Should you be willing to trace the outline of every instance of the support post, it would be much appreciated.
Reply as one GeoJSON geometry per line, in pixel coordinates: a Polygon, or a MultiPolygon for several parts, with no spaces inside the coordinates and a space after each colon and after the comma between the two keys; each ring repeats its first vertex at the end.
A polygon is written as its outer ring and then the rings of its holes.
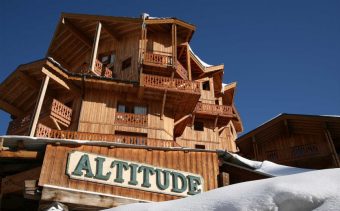
{"type": "Polygon", "coordinates": [[[90,69],[93,73],[94,72],[95,66],[96,61],[97,57],[98,48],[100,37],[102,25],[101,22],[98,22],[95,38],[93,45],[91,57],[90,69]]]}
{"type": "Polygon", "coordinates": [[[190,48],[188,42],[186,45],[187,50],[186,54],[187,52],[187,66],[188,74],[188,78],[191,82],[192,78],[191,67],[190,52],[190,48]]]}
{"type": "Polygon", "coordinates": [[[173,58],[172,64],[173,68],[176,68],[177,54],[177,28],[176,24],[172,24],[172,60],[173,58]]]}
{"type": "Polygon", "coordinates": [[[339,169],[340,165],[340,161],[336,151],[332,137],[327,127],[327,124],[324,130],[325,136],[328,143],[328,145],[332,155],[332,157],[337,168],[338,167],[339,169]]]}
{"type": "Polygon", "coordinates": [[[35,134],[35,132],[38,121],[41,111],[42,106],[45,96],[46,92],[50,77],[46,75],[43,81],[39,94],[38,98],[34,112],[34,114],[31,122],[30,129],[30,135],[32,138],[35,134]]]}

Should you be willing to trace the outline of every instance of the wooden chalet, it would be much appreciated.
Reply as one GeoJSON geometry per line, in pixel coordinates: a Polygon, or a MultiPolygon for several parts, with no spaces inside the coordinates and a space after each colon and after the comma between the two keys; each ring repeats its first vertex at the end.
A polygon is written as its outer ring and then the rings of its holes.
{"type": "Polygon", "coordinates": [[[285,165],[298,167],[315,169],[336,168],[340,167],[339,157],[340,153],[340,116],[323,116],[309,115],[287,114],[281,114],[255,129],[243,135],[237,139],[236,143],[241,155],[250,159],[262,161],[266,160],[285,165]]]}
{"type": "Polygon", "coordinates": [[[38,201],[41,209],[47,202],[56,201],[69,205],[73,209],[97,209],[135,202],[162,201],[192,195],[218,187],[217,177],[219,173],[217,150],[236,151],[235,141],[237,134],[243,130],[241,120],[234,104],[234,94],[237,83],[222,84],[224,65],[207,65],[192,50],[189,44],[195,30],[195,26],[175,18],[154,18],[144,14],[139,18],[116,17],[62,13],[45,58],[21,65],[0,84],[0,108],[10,114],[13,120],[8,125],[7,135],[1,138],[0,161],[2,166],[0,173],[2,180],[1,192],[3,208],[20,205],[11,201],[17,201],[14,195],[38,201]]]}

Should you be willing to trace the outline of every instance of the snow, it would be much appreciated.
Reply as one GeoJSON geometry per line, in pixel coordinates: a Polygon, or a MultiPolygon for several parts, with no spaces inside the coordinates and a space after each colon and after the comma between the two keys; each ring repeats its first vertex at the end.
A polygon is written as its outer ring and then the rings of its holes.
{"type": "Polygon", "coordinates": [[[315,171],[313,169],[309,169],[299,168],[281,165],[268,161],[262,161],[264,162],[257,161],[253,161],[245,158],[236,154],[231,153],[227,153],[229,154],[234,158],[240,162],[250,167],[255,171],[264,173],[273,176],[282,176],[294,174],[307,172],[311,171],[315,171]]]}
{"type": "Polygon", "coordinates": [[[196,58],[205,68],[213,66],[213,65],[208,64],[201,60],[193,51],[189,45],[189,49],[190,51],[196,58]]]}
{"type": "Polygon", "coordinates": [[[197,195],[177,200],[162,202],[144,203],[132,204],[109,209],[109,211],[113,211],[118,210],[123,211],[136,210],[141,211],[164,210],[183,210],[208,211],[212,210],[216,211],[225,210],[231,211],[244,210],[278,210],[286,211],[297,210],[301,211],[310,210],[340,210],[340,169],[334,169],[320,170],[285,176],[278,177],[267,179],[241,183],[220,188],[197,195]]]}

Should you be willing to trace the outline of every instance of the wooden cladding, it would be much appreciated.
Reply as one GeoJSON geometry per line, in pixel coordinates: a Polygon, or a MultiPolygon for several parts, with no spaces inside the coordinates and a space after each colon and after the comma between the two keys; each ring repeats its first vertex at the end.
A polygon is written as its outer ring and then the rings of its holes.
{"type": "Polygon", "coordinates": [[[149,64],[154,64],[164,66],[171,66],[173,64],[172,57],[171,55],[157,54],[158,53],[145,52],[144,54],[144,58],[143,63],[146,64],[151,63],[149,64]]]}
{"type": "Polygon", "coordinates": [[[65,172],[68,154],[73,151],[80,151],[88,153],[92,153],[107,157],[114,157],[118,159],[131,161],[163,168],[173,169],[203,176],[204,182],[204,191],[206,191],[217,188],[218,162],[217,153],[213,152],[186,151],[182,150],[161,150],[155,149],[151,150],[131,148],[112,148],[96,146],[54,146],[48,145],[46,149],[44,161],[39,181],[39,186],[50,185],[72,189],[76,190],[93,192],[125,197],[149,201],[165,201],[180,198],[176,196],[148,191],[128,188],[111,185],[107,185],[86,181],[82,181],[71,179],[67,176],[65,172]]]}
{"type": "Polygon", "coordinates": [[[115,119],[115,124],[120,124],[132,126],[136,126],[147,127],[148,125],[148,119],[147,115],[141,114],[126,113],[120,112],[116,112],[115,119]]]}
{"type": "Polygon", "coordinates": [[[198,94],[200,93],[200,86],[198,82],[185,80],[174,78],[160,76],[154,75],[143,74],[142,79],[143,77],[143,85],[147,87],[158,89],[162,89],[162,90],[166,89],[174,91],[186,92],[198,94]]]}
{"type": "Polygon", "coordinates": [[[82,140],[95,141],[103,141],[119,143],[137,145],[142,145],[156,147],[180,147],[175,141],[171,140],[154,139],[140,136],[119,135],[117,134],[106,134],[94,133],[84,132],[70,131],[58,130],[52,129],[42,124],[38,124],[35,137],[42,137],[62,139],[82,140]]]}
{"type": "Polygon", "coordinates": [[[307,144],[303,145],[300,145],[292,147],[285,149],[278,150],[266,151],[265,154],[266,159],[273,161],[288,161],[286,160],[305,158],[312,156],[319,155],[328,155],[327,150],[328,152],[328,148],[327,145],[323,144],[307,144]]]}
{"type": "Polygon", "coordinates": [[[232,107],[232,106],[219,105],[211,104],[204,103],[198,102],[196,106],[195,111],[196,113],[200,113],[212,115],[226,116],[231,117],[233,116],[232,107]]]}

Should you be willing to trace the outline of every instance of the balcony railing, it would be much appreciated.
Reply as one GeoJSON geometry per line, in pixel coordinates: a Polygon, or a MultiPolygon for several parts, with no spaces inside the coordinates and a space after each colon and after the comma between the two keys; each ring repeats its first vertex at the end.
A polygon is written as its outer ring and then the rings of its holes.
{"type": "Polygon", "coordinates": [[[148,116],[143,114],[124,113],[120,112],[116,112],[115,119],[115,124],[121,124],[133,126],[139,126],[144,127],[148,126],[148,116]]]}
{"type": "Polygon", "coordinates": [[[172,57],[171,55],[157,54],[158,53],[145,52],[144,55],[143,63],[147,63],[159,65],[165,66],[169,66],[173,64],[172,57]]]}
{"type": "MultiPolygon", "coordinates": [[[[70,126],[72,114],[72,109],[68,107],[59,101],[55,99],[51,100],[53,101],[47,101],[50,103],[47,103],[47,107],[44,107],[42,112],[41,113],[39,120],[41,120],[49,117],[54,119],[66,127],[70,126]]],[[[10,122],[8,127],[7,134],[12,135],[27,135],[30,122],[31,122],[32,114],[31,114],[22,118],[18,118],[10,122]]]]}
{"type": "Polygon", "coordinates": [[[286,161],[300,159],[309,158],[307,157],[318,155],[328,155],[328,149],[326,144],[304,144],[306,145],[301,145],[292,147],[285,149],[280,150],[266,151],[265,154],[265,159],[267,159],[271,161],[286,161]]]}
{"type": "Polygon", "coordinates": [[[169,140],[151,139],[146,137],[136,136],[117,135],[111,134],[105,134],[93,133],[83,132],[71,131],[55,130],[47,127],[42,124],[39,124],[36,131],[36,137],[41,137],[61,139],[79,140],[98,141],[112,142],[119,143],[137,145],[141,145],[159,147],[180,147],[175,141],[169,140]]]}
{"type": "Polygon", "coordinates": [[[219,105],[211,104],[204,103],[198,102],[196,106],[195,111],[197,113],[208,114],[215,115],[233,117],[232,106],[219,105]]]}
{"type": "MultiPolygon", "coordinates": [[[[98,76],[102,76],[108,78],[112,78],[112,70],[106,67],[104,67],[102,63],[97,59],[96,58],[95,65],[94,69],[92,73],[93,73],[98,76]]],[[[84,65],[82,65],[80,69],[81,73],[86,73],[86,74],[90,73],[89,66],[86,62],[84,65]]]]}
{"type": "Polygon", "coordinates": [[[69,126],[70,122],[71,122],[72,110],[72,109],[68,107],[59,101],[55,99],[53,99],[51,104],[50,111],[50,116],[51,116],[57,120],[61,121],[65,126],[69,126]]]}
{"type": "Polygon", "coordinates": [[[199,94],[200,92],[200,86],[198,82],[186,80],[179,79],[175,78],[171,79],[170,77],[165,77],[161,76],[144,74],[143,76],[142,74],[143,79],[142,79],[144,86],[159,89],[167,89],[177,91],[187,92],[191,92],[199,94]]]}

